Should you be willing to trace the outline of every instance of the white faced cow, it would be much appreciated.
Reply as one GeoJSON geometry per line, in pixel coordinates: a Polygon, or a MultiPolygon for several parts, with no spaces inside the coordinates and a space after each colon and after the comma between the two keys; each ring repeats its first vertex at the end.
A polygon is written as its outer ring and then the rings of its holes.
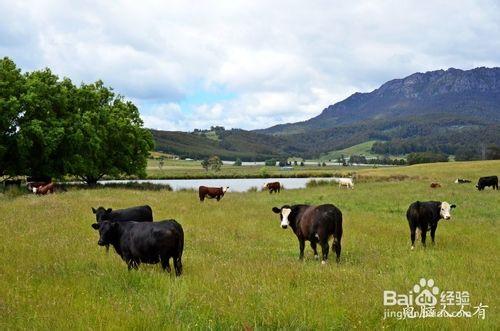
{"type": "Polygon", "coordinates": [[[342,226],[342,213],[337,207],[331,204],[326,204],[317,206],[305,205],[285,205],[280,208],[276,207],[272,208],[273,212],[280,215],[281,227],[285,229],[290,226],[298,238],[300,252],[299,259],[303,259],[304,253],[305,241],[309,241],[314,253],[315,258],[319,258],[316,248],[318,242],[322,249],[322,264],[325,264],[328,257],[329,249],[328,239],[333,237],[333,243],[332,248],[336,253],[336,261],[339,262],[341,251],[341,241],[343,229],[342,226]]]}
{"type": "Polygon", "coordinates": [[[451,219],[451,210],[457,206],[453,204],[451,206],[448,202],[430,201],[423,202],[417,201],[409,206],[406,215],[409,224],[411,235],[411,249],[414,249],[415,236],[417,228],[421,233],[421,238],[422,244],[425,248],[426,234],[429,229],[430,231],[432,242],[434,245],[435,239],[435,232],[437,228],[438,222],[440,219],[449,220],[451,219]]]}

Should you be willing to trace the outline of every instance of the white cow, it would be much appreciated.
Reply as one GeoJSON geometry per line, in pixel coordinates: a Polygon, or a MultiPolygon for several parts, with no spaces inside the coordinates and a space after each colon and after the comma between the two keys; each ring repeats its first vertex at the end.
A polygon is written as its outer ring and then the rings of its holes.
{"type": "Polygon", "coordinates": [[[352,189],[354,188],[354,184],[352,178],[340,178],[338,179],[339,187],[340,188],[344,187],[352,189]]]}

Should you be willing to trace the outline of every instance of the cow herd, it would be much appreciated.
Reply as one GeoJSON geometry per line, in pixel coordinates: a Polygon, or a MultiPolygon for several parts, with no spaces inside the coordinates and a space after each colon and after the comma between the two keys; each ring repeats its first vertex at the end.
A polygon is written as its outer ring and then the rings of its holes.
{"type": "MultiPolygon", "coordinates": [[[[182,272],[182,257],[184,245],[184,232],[182,226],[175,220],[171,219],[153,222],[153,212],[150,206],[145,205],[118,210],[103,207],[91,208],[96,220],[91,227],[99,232],[98,245],[107,247],[111,245],[127,265],[129,269],[137,269],[141,263],[153,264],[161,263],[162,269],[170,273],[170,260],[172,258],[176,276],[180,276],[182,272]]],[[[321,247],[321,263],[325,264],[328,258],[329,250],[329,239],[333,238],[332,249],[336,255],[336,263],[340,261],[343,226],[342,212],[333,204],[315,205],[297,204],[271,208],[274,213],[279,214],[280,220],[280,226],[284,229],[291,228],[299,241],[299,260],[304,258],[305,241],[308,241],[314,253],[314,257],[318,259],[317,245],[321,247]]],[[[451,220],[451,211],[457,206],[444,201],[416,201],[409,205],[406,215],[410,230],[411,249],[414,249],[417,234],[420,234],[422,245],[426,245],[427,232],[430,231],[431,240],[434,245],[436,229],[440,220],[451,220]]],[[[212,198],[219,201],[230,187],[213,187],[199,186],[199,199],[203,202],[205,198],[212,198]]],[[[476,187],[481,190],[488,186],[498,189],[498,176],[480,177],[476,187]]],[[[271,193],[279,193],[283,186],[278,182],[272,182],[263,186],[271,193]]],[[[339,187],[353,188],[352,178],[344,181],[339,181],[339,187]]],[[[461,184],[472,181],[458,178],[455,182],[461,184]]],[[[440,183],[432,183],[431,187],[441,187],[440,183]]]]}

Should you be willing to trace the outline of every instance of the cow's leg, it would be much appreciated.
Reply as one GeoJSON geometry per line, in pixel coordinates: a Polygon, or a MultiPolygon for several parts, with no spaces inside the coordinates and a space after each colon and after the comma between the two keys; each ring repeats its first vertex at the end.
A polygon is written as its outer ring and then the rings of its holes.
{"type": "Polygon", "coordinates": [[[336,236],[334,236],[333,240],[332,249],[334,249],[336,253],[336,262],[338,263],[340,262],[341,246],[341,242],[340,237],[338,240],[336,236]]]}
{"type": "Polygon", "coordinates": [[[219,201],[220,201],[220,196],[216,196],[216,200],[219,201]]]}
{"type": "Polygon", "coordinates": [[[436,225],[431,227],[430,233],[432,242],[432,244],[435,244],[435,232],[437,228],[437,223],[436,225]]]}
{"type": "Polygon", "coordinates": [[[423,247],[426,247],[426,238],[427,228],[421,230],[421,240],[423,247]]]}
{"type": "Polygon", "coordinates": [[[311,240],[310,243],[310,245],[314,253],[314,258],[317,259],[319,258],[317,251],[317,242],[313,240],[311,240]]]}
{"type": "Polygon", "coordinates": [[[304,256],[305,242],[303,239],[299,239],[299,260],[303,260],[304,256]]]}
{"type": "Polygon", "coordinates": [[[131,259],[129,259],[128,261],[127,259],[127,264],[128,270],[135,269],[137,270],[138,268],[138,264],[135,260],[131,259]]]}
{"type": "Polygon", "coordinates": [[[168,256],[166,256],[161,258],[161,263],[163,270],[164,270],[169,273],[171,272],[170,261],[169,263],[170,257],[168,256]]]}
{"type": "Polygon", "coordinates": [[[322,264],[326,264],[327,258],[328,260],[329,247],[328,243],[328,239],[327,238],[323,240],[320,243],[322,250],[322,264]]]}
{"type": "Polygon", "coordinates": [[[411,249],[413,250],[415,246],[414,247],[416,231],[416,227],[414,227],[410,226],[410,231],[411,245],[411,249]]]}
{"type": "Polygon", "coordinates": [[[176,275],[176,276],[180,276],[182,273],[182,265],[181,256],[179,256],[174,258],[174,267],[176,275]]]}

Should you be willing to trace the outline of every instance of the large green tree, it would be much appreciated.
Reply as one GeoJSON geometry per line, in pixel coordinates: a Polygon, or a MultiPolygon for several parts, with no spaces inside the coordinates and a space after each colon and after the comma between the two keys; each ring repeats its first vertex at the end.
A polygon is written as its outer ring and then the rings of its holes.
{"type": "Polygon", "coordinates": [[[153,147],[152,135],[149,131],[143,128],[143,124],[136,106],[113,93],[111,89],[104,86],[103,82],[99,81],[93,84],[82,84],[78,89],[75,100],[77,106],[73,115],[68,137],[69,143],[73,151],[68,159],[67,169],[69,173],[78,177],[91,185],[95,185],[97,181],[105,175],[118,175],[123,174],[144,176],[149,152],[153,147]]]}
{"type": "Polygon", "coordinates": [[[68,127],[71,122],[74,109],[74,97],[76,88],[69,79],[61,80],[48,69],[31,72],[26,75],[25,90],[21,98],[22,112],[19,119],[18,143],[20,162],[25,173],[32,175],[47,175],[59,177],[66,173],[65,162],[70,152],[67,143],[68,127]]]}
{"type": "Polygon", "coordinates": [[[18,121],[21,110],[21,105],[20,98],[24,91],[25,79],[20,70],[16,66],[14,62],[8,58],[0,59],[0,176],[9,175],[14,175],[19,167],[19,159],[17,147],[17,139],[18,121]]]}
{"type": "Polygon", "coordinates": [[[12,60],[5,58],[0,61],[0,176],[9,175],[49,175],[55,177],[74,175],[92,185],[105,175],[144,175],[149,151],[154,147],[150,131],[144,128],[137,108],[134,104],[115,94],[100,81],[93,84],[83,84],[77,88],[68,78],[61,79],[48,69],[30,72],[23,75],[12,60]]]}

